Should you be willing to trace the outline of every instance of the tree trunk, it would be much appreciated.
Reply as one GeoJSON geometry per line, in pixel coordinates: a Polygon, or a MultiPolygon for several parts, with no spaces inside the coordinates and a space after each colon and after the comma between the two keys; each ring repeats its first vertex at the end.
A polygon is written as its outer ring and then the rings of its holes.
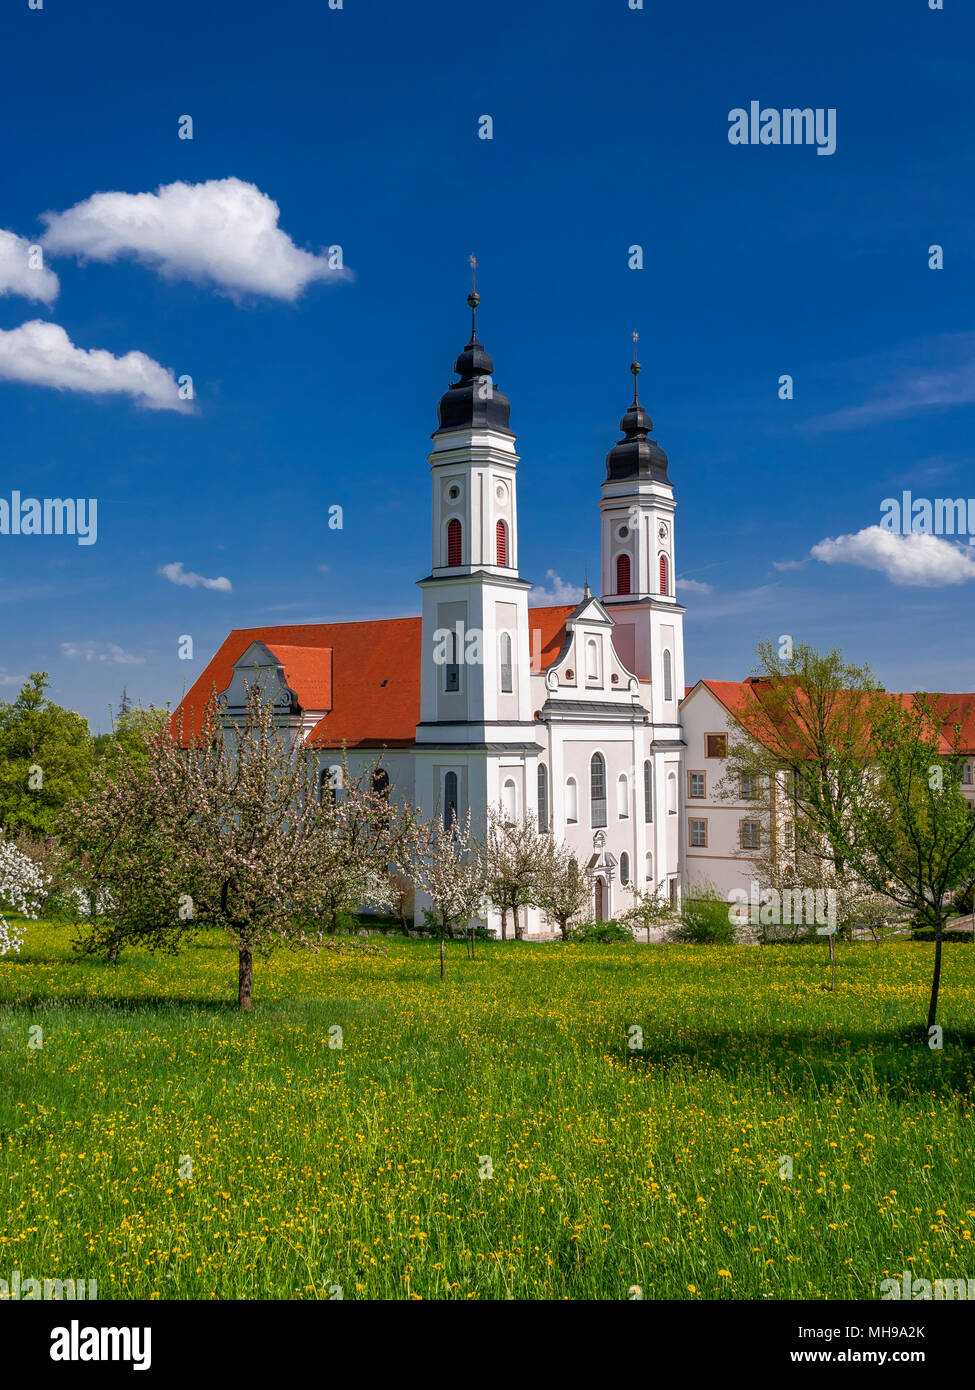
{"type": "Polygon", "coordinates": [[[520,922],[519,914],[519,910],[516,905],[513,909],[514,931],[516,940],[521,941],[524,939],[524,924],[520,922]]]}
{"type": "Polygon", "coordinates": [[[502,905],[501,912],[501,933],[503,942],[507,940],[507,908],[502,905]]]}
{"type": "Polygon", "coordinates": [[[442,981],[445,977],[445,933],[442,929],[440,936],[440,977],[442,981]]]}
{"type": "Polygon", "coordinates": [[[940,911],[936,917],[935,930],[935,959],[931,993],[928,1012],[927,1027],[928,1033],[936,1023],[937,1008],[940,982],[942,949],[942,917],[940,911]]]}
{"type": "Polygon", "coordinates": [[[475,930],[472,922],[469,927],[470,945],[470,958],[473,962],[475,958],[475,930]]]}
{"type": "Polygon", "coordinates": [[[241,948],[239,952],[238,1006],[243,1010],[249,1010],[252,1006],[253,999],[252,995],[253,969],[252,954],[249,949],[241,948]]]}
{"type": "Polygon", "coordinates": [[[110,939],[107,957],[108,963],[113,964],[117,963],[120,940],[120,932],[115,929],[110,939]]]}
{"type": "Polygon", "coordinates": [[[831,991],[835,992],[836,970],[835,941],[835,933],[831,930],[828,934],[830,960],[831,964],[831,991]]]}

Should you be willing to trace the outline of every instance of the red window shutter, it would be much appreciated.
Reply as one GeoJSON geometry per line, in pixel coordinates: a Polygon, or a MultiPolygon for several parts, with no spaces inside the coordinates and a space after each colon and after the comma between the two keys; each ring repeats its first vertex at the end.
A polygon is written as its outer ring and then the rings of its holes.
{"type": "Polygon", "coordinates": [[[625,554],[621,554],[617,557],[616,570],[616,590],[618,594],[630,594],[630,556],[625,554]]]}
{"type": "Polygon", "coordinates": [[[504,520],[498,520],[496,528],[497,565],[502,567],[506,567],[508,563],[507,554],[507,528],[504,520]]]}
{"type": "Polygon", "coordinates": [[[451,567],[458,566],[462,563],[462,530],[460,521],[455,518],[449,521],[447,529],[447,565],[451,567]]]}
{"type": "Polygon", "coordinates": [[[668,564],[666,556],[660,555],[659,566],[660,590],[661,594],[668,594],[668,564]]]}

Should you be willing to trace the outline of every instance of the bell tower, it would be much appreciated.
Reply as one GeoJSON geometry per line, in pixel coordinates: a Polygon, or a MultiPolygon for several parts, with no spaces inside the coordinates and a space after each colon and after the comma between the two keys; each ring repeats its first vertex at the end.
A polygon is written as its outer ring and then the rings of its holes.
{"type": "Polygon", "coordinates": [[[515,438],[509,423],[510,403],[493,382],[493,361],[477,337],[476,315],[480,299],[471,276],[471,338],[455,361],[457,377],[441,398],[429,461],[432,487],[432,562],[430,574],[418,582],[422,592],[421,714],[416,730],[418,802],[426,808],[447,804],[454,796],[460,817],[469,806],[477,819],[486,805],[498,801],[502,782],[516,785],[518,816],[524,814],[531,779],[526,761],[538,755],[532,706],[527,596],[531,585],[519,575],[515,438]]]}
{"type": "Polygon", "coordinates": [[[684,693],[683,616],[685,610],[675,598],[675,503],[667,455],[650,436],[654,424],[639,400],[637,377],[642,369],[636,355],[637,333],[633,333],[633,399],[619,424],[623,437],[608,453],[606,476],[601,488],[602,546],[602,602],[617,623],[613,639],[623,662],[637,675],[650,681],[653,724],[676,726],[679,721],[678,704],[684,693]]]}

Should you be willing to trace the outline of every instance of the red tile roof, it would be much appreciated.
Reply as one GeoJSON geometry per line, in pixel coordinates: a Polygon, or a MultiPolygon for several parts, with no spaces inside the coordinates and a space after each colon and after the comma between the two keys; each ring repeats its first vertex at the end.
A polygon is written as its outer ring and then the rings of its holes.
{"type": "MultiPolygon", "coordinates": [[[[975,693],[937,693],[930,696],[943,719],[943,728],[955,723],[960,725],[960,748],[965,752],[975,752],[975,693]]],[[[742,682],[703,679],[698,683],[707,688],[731,715],[736,716],[756,698],[755,687],[762,685],[762,679],[754,677],[742,682]]],[[[899,700],[905,708],[913,698],[911,693],[887,692],[892,699],[899,700]]],[[[953,742],[943,732],[940,740],[942,753],[951,753],[953,742]]]]}
{"type": "Polygon", "coordinates": [[[313,710],[326,710],[332,707],[332,647],[323,647],[290,645],[273,641],[265,644],[271,652],[283,665],[287,683],[297,694],[302,709],[313,710]]]}
{"type": "MultiPolygon", "coordinates": [[[[297,693],[302,709],[329,710],[307,737],[320,746],[403,747],[413,743],[420,714],[421,618],[411,618],[240,629],[231,632],[180,704],[186,738],[199,731],[207,701],[214,687],[219,695],[230,683],[234,665],[253,642],[262,641],[284,666],[287,682],[297,693]]],[[[565,621],[573,605],[529,609],[529,630],[532,656],[539,652],[542,671],[553,663],[565,638],[565,621]]]]}

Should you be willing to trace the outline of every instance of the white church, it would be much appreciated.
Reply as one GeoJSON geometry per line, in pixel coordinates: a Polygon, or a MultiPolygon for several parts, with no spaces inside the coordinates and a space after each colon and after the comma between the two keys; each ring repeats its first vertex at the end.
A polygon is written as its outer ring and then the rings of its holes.
{"type": "MultiPolygon", "coordinates": [[[[232,631],[182,702],[187,727],[193,727],[214,688],[228,719],[242,715],[246,681],[276,684],[283,721],[320,752],[323,778],[347,758],[350,774],[377,767],[392,796],[420,806],[423,815],[483,819],[488,805],[501,806],[511,821],[531,815],[543,831],[566,841],[589,872],[594,919],[607,920],[633,903],[632,887],[655,887],[676,902],[693,882],[711,881],[725,894],[753,878],[746,851],[759,848],[764,831],[751,788],[732,798],[716,795],[736,707],[749,698],[749,682],[702,681],[684,690],[683,608],[675,598],[675,501],[666,454],[651,437],[652,422],[637,397],[638,362],[633,362],[634,396],[621,421],[622,438],[608,453],[600,503],[602,548],[600,595],[587,591],[578,606],[529,607],[531,583],[520,575],[515,437],[509,425],[509,401],[493,384],[493,364],[475,332],[478,295],[471,293],[472,337],[455,362],[456,380],[441,398],[430,460],[432,502],[431,571],[420,581],[422,617],[245,629],[232,631]]],[[[525,935],[550,935],[551,928],[530,909],[525,935]]]]}

